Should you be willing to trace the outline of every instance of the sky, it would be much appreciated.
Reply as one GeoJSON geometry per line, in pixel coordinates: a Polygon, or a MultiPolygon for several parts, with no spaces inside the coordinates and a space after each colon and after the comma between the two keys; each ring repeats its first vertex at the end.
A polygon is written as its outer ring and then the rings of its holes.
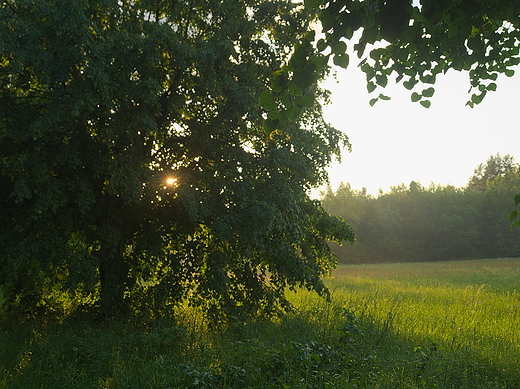
{"type": "Polygon", "coordinates": [[[329,170],[331,185],[334,191],[341,182],[350,183],[353,189],[367,188],[368,193],[377,196],[379,189],[387,193],[391,186],[416,181],[427,187],[432,183],[460,187],[465,186],[478,164],[485,163],[488,157],[497,153],[514,156],[516,162],[520,162],[519,100],[520,82],[520,70],[511,78],[499,76],[497,92],[488,92],[482,103],[472,109],[465,105],[470,97],[468,73],[451,70],[444,76],[438,76],[431,107],[426,109],[410,100],[411,93],[401,85],[394,85],[390,82],[385,89],[378,89],[372,94],[367,93],[365,76],[359,68],[351,65],[347,70],[337,69],[337,82],[331,78],[324,83],[325,87],[332,91],[332,104],[325,108],[325,119],[348,136],[352,145],[352,152],[344,151],[341,164],[335,163],[329,170]],[[369,106],[369,100],[381,92],[392,97],[391,101],[378,101],[373,108],[369,106]]]}

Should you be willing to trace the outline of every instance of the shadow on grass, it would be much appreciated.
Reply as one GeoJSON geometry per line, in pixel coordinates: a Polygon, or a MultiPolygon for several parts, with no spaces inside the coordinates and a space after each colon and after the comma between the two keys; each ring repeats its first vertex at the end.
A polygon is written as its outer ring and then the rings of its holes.
{"type": "Polygon", "coordinates": [[[446,346],[431,342],[415,343],[401,338],[392,331],[392,317],[376,322],[354,316],[349,310],[321,302],[277,321],[234,321],[227,330],[219,333],[208,331],[203,333],[164,321],[151,324],[131,324],[115,321],[98,326],[93,323],[74,321],[60,325],[43,325],[35,322],[17,326],[8,326],[0,331],[0,389],[39,388],[152,388],[156,389],[193,388],[378,388],[386,389],[421,388],[520,388],[520,376],[515,366],[494,366],[463,350],[455,354],[446,346]]]}

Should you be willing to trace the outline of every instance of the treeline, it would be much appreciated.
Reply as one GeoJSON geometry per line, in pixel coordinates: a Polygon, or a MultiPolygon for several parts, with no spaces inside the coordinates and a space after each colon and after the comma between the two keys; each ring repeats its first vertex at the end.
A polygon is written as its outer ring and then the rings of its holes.
{"type": "Polygon", "coordinates": [[[514,207],[513,197],[520,192],[520,169],[511,156],[497,154],[489,158],[486,163],[479,165],[465,187],[459,188],[450,185],[444,186],[432,184],[427,188],[413,181],[408,186],[403,184],[394,187],[387,193],[380,193],[377,198],[367,193],[366,189],[353,190],[349,184],[341,184],[335,192],[330,188],[322,194],[322,203],[329,213],[340,215],[349,223],[356,233],[356,245],[333,246],[341,263],[397,262],[449,260],[481,258],[520,257],[520,228],[511,229],[508,216],[514,207]]]}

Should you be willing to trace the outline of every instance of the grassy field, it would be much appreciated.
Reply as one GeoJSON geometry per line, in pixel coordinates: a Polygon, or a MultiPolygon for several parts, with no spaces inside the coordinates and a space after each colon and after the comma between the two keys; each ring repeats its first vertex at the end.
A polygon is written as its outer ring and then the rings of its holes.
{"type": "Polygon", "coordinates": [[[425,388],[520,388],[520,287],[520,259],[500,259],[442,263],[363,265],[341,266],[327,282],[332,292],[332,301],[328,303],[305,291],[290,294],[297,311],[278,321],[235,322],[224,332],[214,332],[194,310],[180,307],[175,320],[152,323],[129,323],[116,320],[100,325],[77,318],[60,325],[46,323],[38,320],[22,325],[5,321],[0,330],[0,388],[158,388],[379,388],[384,389],[425,388]]]}

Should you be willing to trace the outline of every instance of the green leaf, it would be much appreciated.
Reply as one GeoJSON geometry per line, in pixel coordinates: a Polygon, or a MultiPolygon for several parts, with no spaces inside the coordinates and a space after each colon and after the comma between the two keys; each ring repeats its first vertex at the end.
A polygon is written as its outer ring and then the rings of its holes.
{"type": "Polygon", "coordinates": [[[283,124],[287,121],[287,117],[285,114],[275,110],[269,112],[267,119],[274,121],[277,121],[277,124],[278,126],[283,124]]]}
{"type": "Polygon", "coordinates": [[[384,88],[385,87],[386,87],[388,80],[387,76],[384,74],[380,74],[376,75],[376,80],[377,84],[384,88]]]}
{"type": "Polygon", "coordinates": [[[435,92],[435,89],[432,87],[425,89],[422,91],[422,95],[429,98],[433,96],[435,92]]]}
{"type": "Polygon", "coordinates": [[[517,210],[515,210],[511,212],[509,216],[509,220],[515,220],[513,219],[517,218],[518,214],[519,214],[517,210]]]}
{"type": "Polygon", "coordinates": [[[287,75],[284,71],[280,70],[279,70],[274,73],[271,85],[272,90],[276,92],[279,92],[286,86],[287,82],[287,75]]]}
{"type": "Polygon", "coordinates": [[[471,102],[478,105],[482,100],[482,95],[473,94],[471,97],[471,102]]]}
{"type": "Polygon", "coordinates": [[[306,45],[302,44],[298,44],[290,60],[291,65],[296,69],[299,68],[303,68],[306,66],[307,62],[307,49],[306,45]]]}
{"type": "Polygon", "coordinates": [[[307,43],[307,44],[313,42],[315,40],[316,32],[315,30],[311,30],[303,37],[303,41],[307,43]]]}
{"type": "MultiPolygon", "coordinates": [[[[373,44],[377,39],[379,34],[379,30],[378,26],[373,25],[370,25],[370,21],[368,21],[367,26],[368,27],[363,30],[362,38],[366,43],[373,44]]],[[[369,18],[374,14],[370,13],[367,18],[369,18]]]]}
{"type": "Polygon", "coordinates": [[[378,48],[380,49],[375,49],[370,52],[369,56],[376,61],[378,61],[385,52],[386,50],[383,48],[378,48]]]}
{"type": "Polygon", "coordinates": [[[349,62],[349,58],[348,54],[344,54],[340,55],[335,55],[333,59],[333,63],[336,65],[346,69],[348,66],[349,62]]]}
{"type": "Polygon", "coordinates": [[[315,66],[311,61],[303,68],[295,69],[293,76],[293,81],[299,88],[303,90],[308,87],[314,83],[316,79],[315,72],[315,66]]]}
{"type": "Polygon", "coordinates": [[[287,108],[293,106],[293,101],[291,93],[290,93],[287,91],[286,91],[280,95],[280,100],[283,105],[287,108]]]}
{"type": "Polygon", "coordinates": [[[371,107],[374,106],[379,99],[380,98],[374,98],[370,100],[369,103],[371,107]]]}
{"type": "Polygon", "coordinates": [[[344,55],[347,49],[347,45],[344,41],[340,41],[335,45],[333,46],[332,51],[335,55],[344,55]]]}
{"type": "Polygon", "coordinates": [[[486,89],[489,91],[496,91],[497,89],[497,84],[495,83],[490,83],[490,84],[486,86],[488,87],[486,89]]]}
{"type": "Polygon", "coordinates": [[[421,79],[424,83],[429,84],[435,84],[436,80],[436,75],[428,75],[421,77],[421,79]]]}
{"type": "Polygon", "coordinates": [[[377,88],[376,84],[372,82],[368,82],[367,85],[367,89],[369,93],[371,93],[377,88]]]}
{"type": "Polygon", "coordinates": [[[277,108],[276,102],[274,98],[269,90],[265,90],[260,94],[259,99],[259,105],[264,109],[267,111],[270,111],[277,108]]]}
{"type": "Polygon", "coordinates": [[[306,95],[299,97],[296,101],[296,105],[300,106],[301,107],[305,107],[309,108],[313,106],[314,104],[314,99],[315,101],[314,95],[306,95]]]}
{"type": "Polygon", "coordinates": [[[320,20],[322,25],[322,32],[326,32],[333,28],[336,23],[335,19],[327,8],[321,10],[320,16],[320,20]]]}
{"type": "Polygon", "coordinates": [[[322,0],[304,0],[304,4],[307,9],[314,9],[319,8],[322,3],[322,0]]]}
{"type": "Polygon", "coordinates": [[[277,129],[278,123],[279,123],[278,120],[266,119],[265,119],[263,124],[263,128],[266,133],[269,134],[277,129]]]}
{"type": "Polygon", "coordinates": [[[520,204],[520,194],[516,194],[518,195],[515,195],[514,199],[515,203],[515,206],[519,206],[517,205],[520,204]]]}
{"type": "Polygon", "coordinates": [[[505,75],[508,77],[510,77],[514,76],[515,72],[516,71],[512,69],[508,69],[505,71],[505,75]]]}
{"type": "Polygon", "coordinates": [[[296,96],[301,96],[303,91],[300,87],[299,87],[293,82],[292,81],[289,85],[288,90],[291,95],[296,96]]]}
{"type": "Polygon", "coordinates": [[[412,102],[416,102],[420,100],[421,100],[422,96],[416,92],[413,92],[411,96],[411,100],[412,102]]]}
{"type": "Polygon", "coordinates": [[[286,110],[286,114],[289,119],[290,120],[294,121],[299,117],[302,112],[302,110],[299,106],[295,105],[286,110]]]}
{"type": "Polygon", "coordinates": [[[319,52],[321,52],[327,49],[328,45],[327,41],[324,39],[319,39],[316,45],[317,48],[319,52]]]}
{"type": "Polygon", "coordinates": [[[314,64],[316,73],[317,72],[320,72],[327,64],[328,60],[328,56],[318,55],[314,55],[310,57],[310,61],[314,64]]]}
{"type": "Polygon", "coordinates": [[[403,82],[403,86],[407,89],[409,90],[413,89],[413,88],[417,83],[418,82],[414,79],[409,79],[411,80],[405,81],[403,82]]]}
{"type": "Polygon", "coordinates": [[[428,108],[430,108],[431,104],[432,103],[428,100],[421,100],[420,103],[423,107],[428,108]]]}
{"type": "Polygon", "coordinates": [[[401,48],[397,53],[397,60],[401,63],[405,63],[408,58],[409,54],[409,50],[406,48],[401,48]]]}
{"type": "MultiPolygon", "coordinates": [[[[358,30],[362,26],[363,22],[363,18],[360,12],[357,10],[351,9],[353,8],[352,6],[349,13],[343,12],[342,15],[342,21],[344,26],[349,27],[351,32],[358,30]]],[[[345,36],[348,40],[349,39],[346,33],[345,36]]]]}
{"type": "Polygon", "coordinates": [[[379,98],[386,101],[391,100],[391,97],[389,96],[387,96],[383,94],[379,94],[379,98]]]}

